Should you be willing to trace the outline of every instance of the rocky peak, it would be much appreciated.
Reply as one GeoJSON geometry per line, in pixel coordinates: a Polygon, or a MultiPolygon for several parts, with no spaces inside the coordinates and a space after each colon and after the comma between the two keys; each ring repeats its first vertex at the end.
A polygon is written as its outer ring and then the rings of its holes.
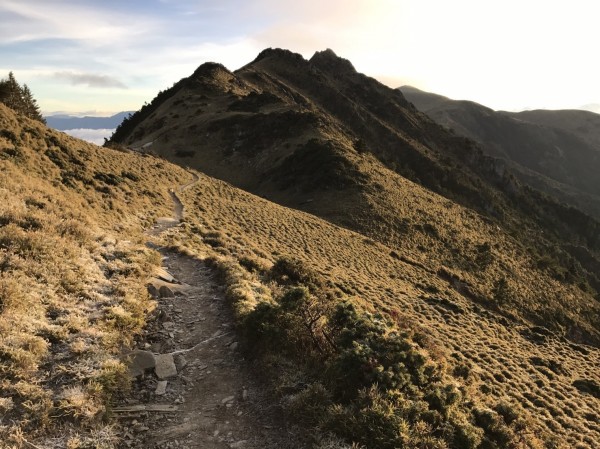
{"type": "Polygon", "coordinates": [[[197,79],[218,78],[223,75],[234,76],[226,67],[219,63],[208,62],[202,64],[196,69],[191,78],[197,79]]]}
{"type": "Polygon", "coordinates": [[[313,65],[323,70],[338,73],[356,73],[355,68],[349,60],[337,56],[334,51],[329,48],[323,51],[316,52],[309,61],[313,65]]]}
{"type": "Polygon", "coordinates": [[[265,59],[270,59],[285,60],[297,63],[300,62],[305,62],[305,60],[301,54],[295,53],[285,49],[277,48],[267,48],[259,53],[259,54],[252,63],[255,63],[265,59]]]}

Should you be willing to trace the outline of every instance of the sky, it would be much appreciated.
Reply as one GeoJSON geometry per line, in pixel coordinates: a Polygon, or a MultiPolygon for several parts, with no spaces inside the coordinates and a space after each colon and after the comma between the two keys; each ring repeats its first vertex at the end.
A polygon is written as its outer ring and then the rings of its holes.
{"type": "Polygon", "coordinates": [[[600,2],[593,0],[292,0],[0,0],[0,78],[13,71],[17,80],[29,86],[45,114],[59,112],[104,115],[126,110],[137,110],[162,90],[189,75],[203,62],[216,61],[233,71],[252,61],[261,50],[270,47],[286,48],[310,58],[314,52],[330,48],[353,63],[356,69],[394,88],[407,84],[456,99],[468,99],[496,109],[508,110],[581,108],[585,105],[600,105],[600,62],[597,57],[600,40],[600,2]]]}

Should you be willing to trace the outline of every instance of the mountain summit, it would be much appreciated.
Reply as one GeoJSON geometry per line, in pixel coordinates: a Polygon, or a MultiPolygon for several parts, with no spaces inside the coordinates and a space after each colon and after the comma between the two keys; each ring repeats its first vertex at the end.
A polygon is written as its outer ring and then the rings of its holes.
{"type": "MultiPolygon", "coordinates": [[[[550,189],[538,190],[538,177],[525,177],[510,157],[437,124],[408,101],[401,91],[392,89],[355,70],[351,63],[327,49],[308,60],[288,50],[268,49],[235,73],[215,64],[203,64],[191,77],[182,79],[126,121],[116,131],[110,143],[158,155],[180,165],[190,166],[250,193],[240,198],[228,187],[204,189],[195,202],[213,226],[239,239],[234,254],[246,248],[269,247],[259,254],[290,254],[302,262],[276,262],[273,271],[287,273],[282,279],[303,279],[309,291],[320,282],[375,314],[404,317],[405,322],[421,323],[440,345],[480,372],[475,376],[483,382],[472,402],[494,407],[492,397],[506,397],[527,408],[535,407],[534,428],[542,436],[546,425],[538,418],[564,409],[566,402],[555,407],[540,397],[550,382],[560,382],[561,397],[573,397],[584,384],[596,388],[597,376],[577,385],[564,371],[548,369],[556,363],[569,364],[574,374],[579,348],[590,358],[579,366],[598,360],[600,309],[600,224],[591,216],[555,197],[550,189]],[[550,376],[538,379],[538,368],[550,376]],[[429,307],[440,312],[433,319],[429,307]]],[[[457,433],[445,440],[449,447],[512,447],[497,436],[486,436],[486,442],[457,433]]],[[[558,418],[552,420],[553,432],[564,441],[579,442],[569,424],[558,418]]],[[[396,447],[400,440],[380,446],[352,433],[353,425],[347,425],[344,436],[369,447],[396,447]]],[[[267,320],[291,305],[282,303],[254,319],[267,320]]],[[[599,435],[592,422],[577,421],[583,431],[599,435]]],[[[371,405],[358,406],[348,416],[359,419],[371,405]]],[[[582,409],[592,410],[593,394],[580,399],[582,409]]],[[[225,235],[211,241],[217,248],[226,252],[225,235]]],[[[478,409],[473,422],[483,425],[485,413],[478,409]]],[[[457,425],[429,417],[438,426],[457,425]]],[[[258,274],[257,281],[269,282],[270,276],[258,274]]],[[[382,361],[381,371],[395,377],[382,361]]],[[[201,230],[202,221],[189,224],[201,230]]],[[[360,372],[369,364],[356,363],[360,372]]],[[[250,270],[260,270],[244,259],[250,270]]]]}
{"type": "MultiPolygon", "coordinates": [[[[118,128],[111,142],[150,151],[183,165],[188,165],[284,205],[300,209],[366,235],[382,243],[403,249],[419,260],[428,247],[431,270],[439,270],[445,259],[464,259],[463,248],[470,239],[459,226],[455,228],[444,204],[446,200],[475,213],[522,244],[551,259],[555,277],[564,278],[563,272],[598,290],[600,286],[596,267],[600,245],[600,225],[593,218],[534,189],[535,185],[511,170],[511,161],[439,126],[409,103],[403,94],[355,71],[351,63],[329,50],[316,53],[309,61],[285,49],[266,49],[254,61],[233,73],[215,63],[202,64],[195,73],[161,94],[118,128]]],[[[476,297],[484,297],[497,279],[481,273],[474,275],[465,259],[456,266],[462,279],[469,279],[476,297]]],[[[596,342],[600,341],[597,326],[573,318],[571,336],[579,335],[596,342]]],[[[524,295],[531,300],[528,316],[538,315],[534,290],[524,295]]],[[[576,295],[594,309],[598,307],[584,290],[576,295]]],[[[504,275],[523,282],[513,270],[501,270],[504,275]]],[[[569,306],[564,304],[564,313],[570,315],[569,306]]],[[[551,307],[563,308],[559,301],[551,307]]]]}

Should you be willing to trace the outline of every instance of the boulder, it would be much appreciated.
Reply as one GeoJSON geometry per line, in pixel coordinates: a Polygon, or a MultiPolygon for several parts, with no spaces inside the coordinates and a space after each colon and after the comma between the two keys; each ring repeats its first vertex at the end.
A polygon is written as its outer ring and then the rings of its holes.
{"type": "Polygon", "coordinates": [[[134,350],[128,355],[129,365],[129,372],[132,377],[137,377],[142,375],[148,370],[155,368],[156,362],[154,355],[150,351],[140,350],[134,350]]]}
{"type": "Polygon", "coordinates": [[[175,296],[172,290],[169,287],[162,285],[158,291],[158,292],[161,298],[171,298],[175,296]]]}
{"type": "Polygon", "coordinates": [[[177,375],[177,369],[175,364],[174,359],[172,354],[163,354],[155,356],[156,364],[155,368],[155,372],[157,376],[160,380],[168,379],[177,375]]]}

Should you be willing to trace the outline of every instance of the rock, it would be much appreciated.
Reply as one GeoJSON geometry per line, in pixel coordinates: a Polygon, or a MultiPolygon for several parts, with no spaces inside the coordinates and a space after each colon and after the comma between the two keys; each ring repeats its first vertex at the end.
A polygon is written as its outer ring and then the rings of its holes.
{"type": "Polygon", "coordinates": [[[163,354],[155,356],[156,365],[155,368],[155,372],[157,376],[160,380],[168,379],[177,375],[177,369],[175,364],[174,359],[172,354],[163,354]]]}
{"type": "Polygon", "coordinates": [[[169,273],[163,268],[159,268],[156,272],[156,274],[157,278],[163,281],[170,283],[178,283],[178,281],[169,273]]]}
{"type": "Polygon", "coordinates": [[[148,284],[147,287],[148,292],[152,298],[157,299],[159,296],[159,291],[156,287],[156,286],[152,284],[148,284]]]}
{"type": "Polygon", "coordinates": [[[137,377],[143,375],[146,371],[150,369],[155,368],[156,364],[156,360],[154,356],[150,351],[140,350],[134,350],[128,355],[129,363],[129,372],[132,377],[137,377]]]}
{"type": "Polygon", "coordinates": [[[163,381],[159,381],[155,390],[155,395],[156,395],[160,396],[165,394],[168,382],[169,381],[164,380],[163,381]]]}
{"type": "Polygon", "coordinates": [[[245,388],[242,392],[242,400],[246,401],[248,398],[248,390],[246,389],[245,388]]]}
{"type": "Polygon", "coordinates": [[[238,343],[239,342],[235,341],[229,345],[229,348],[232,350],[236,350],[238,346],[238,343]]]}
{"type": "Polygon", "coordinates": [[[162,323],[162,326],[165,330],[170,331],[174,329],[175,327],[175,323],[171,321],[167,321],[162,323]]]}
{"type": "Polygon", "coordinates": [[[163,286],[160,287],[158,291],[161,298],[171,298],[175,296],[172,290],[168,287],[163,285],[163,286]]]}
{"type": "Polygon", "coordinates": [[[181,354],[179,354],[174,357],[175,363],[176,366],[178,371],[180,371],[187,366],[188,363],[184,356],[181,354]]]}
{"type": "Polygon", "coordinates": [[[229,396],[225,398],[221,401],[224,404],[226,404],[233,401],[235,398],[235,396],[229,396]]]}

